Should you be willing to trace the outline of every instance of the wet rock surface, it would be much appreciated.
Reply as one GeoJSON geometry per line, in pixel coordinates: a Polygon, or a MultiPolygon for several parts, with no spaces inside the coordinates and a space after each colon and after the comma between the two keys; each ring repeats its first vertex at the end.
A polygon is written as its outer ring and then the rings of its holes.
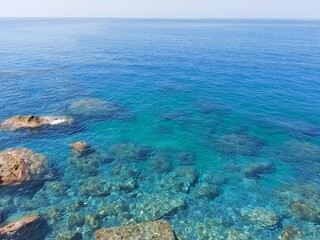
{"type": "Polygon", "coordinates": [[[121,240],[119,239],[126,240],[176,240],[175,236],[171,226],[169,222],[163,220],[159,220],[154,222],[144,222],[134,225],[118,227],[101,229],[95,232],[95,239],[98,240],[121,240]]]}
{"type": "Polygon", "coordinates": [[[44,117],[32,115],[28,115],[24,116],[15,116],[2,122],[0,126],[0,129],[14,131],[14,130],[25,129],[32,129],[50,125],[53,126],[55,125],[70,124],[74,123],[74,119],[70,117],[56,116],[48,116],[44,117]]]}
{"type": "Polygon", "coordinates": [[[5,240],[26,240],[33,239],[38,240],[43,239],[45,233],[45,229],[43,226],[43,221],[39,216],[35,215],[31,215],[10,223],[2,227],[0,227],[0,239],[5,240]]]}
{"type": "Polygon", "coordinates": [[[42,154],[40,154],[26,148],[12,148],[0,152],[0,185],[17,185],[23,183],[27,181],[45,179],[51,177],[51,173],[49,169],[48,164],[46,157],[42,154]]]}

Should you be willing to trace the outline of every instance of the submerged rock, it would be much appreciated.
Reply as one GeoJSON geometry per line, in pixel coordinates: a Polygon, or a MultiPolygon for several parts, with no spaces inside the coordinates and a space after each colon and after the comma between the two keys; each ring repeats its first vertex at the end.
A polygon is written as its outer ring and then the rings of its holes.
{"type": "Polygon", "coordinates": [[[137,178],[140,174],[140,170],[132,163],[127,163],[117,162],[112,166],[111,173],[112,175],[120,179],[125,180],[132,178],[137,178]]]}
{"type": "Polygon", "coordinates": [[[138,224],[126,226],[101,229],[95,232],[95,239],[98,240],[156,240],[176,240],[175,235],[169,222],[162,220],[151,222],[143,222],[138,224]]]}
{"type": "Polygon", "coordinates": [[[216,143],[216,150],[220,153],[224,155],[234,155],[253,156],[257,154],[257,152],[264,144],[261,140],[253,136],[243,133],[234,133],[230,134],[224,135],[219,138],[216,143]]]}
{"type": "Polygon", "coordinates": [[[289,206],[289,208],[292,214],[299,219],[306,221],[317,223],[320,223],[320,209],[319,205],[316,205],[314,206],[307,202],[303,201],[293,201],[289,206]]]}
{"type": "Polygon", "coordinates": [[[161,218],[165,216],[170,216],[174,214],[180,209],[186,208],[186,204],[184,200],[179,198],[173,198],[172,195],[166,194],[159,194],[153,193],[155,194],[144,194],[140,196],[139,201],[136,206],[135,213],[136,217],[144,221],[156,220],[161,218]]]}
{"type": "Polygon", "coordinates": [[[242,167],[242,171],[247,178],[254,178],[258,177],[262,174],[268,173],[272,173],[274,170],[273,164],[270,162],[266,162],[258,162],[250,164],[245,165],[242,167]]]}
{"type": "Polygon", "coordinates": [[[69,163],[77,169],[78,171],[90,174],[91,175],[96,175],[98,172],[98,168],[104,163],[109,163],[113,160],[105,156],[99,151],[89,146],[87,143],[83,142],[77,142],[75,143],[70,145],[72,149],[72,154],[70,158],[69,159],[69,163]]]}
{"type": "Polygon", "coordinates": [[[97,214],[98,213],[101,216],[105,217],[106,216],[115,216],[128,211],[129,208],[125,201],[120,200],[118,201],[112,201],[114,202],[104,200],[100,203],[97,214]]]}
{"type": "Polygon", "coordinates": [[[159,154],[152,157],[151,158],[149,162],[149,166],[152,171],[159,173],[163,173],[171,171],[173,166],[171,161],[164,155],[159,154]]]}
{"type": "Polygon", "coordinates": [[[104,197],[110,195],[112,191],[112,183],[101,179],[101,176],[97,176],[95,177],[91,177],[87,179],[82,181],[82,183],[80,187],[80,195],[88,197],[104,197]]]}
{"type": "Polygon", "coordinates": [[[302,231],[297,227],[289,225],[284,227],[279,238],[281,240],[302,240],[304,235],[302,231]]]}
{"type": "Polygon", "coordinates": [[[207,173],[203,174],[202,178],[203,182],[210,184],[217,185],[222,185],[227,183],[228,182],[228,178],[224,175],[223,174],[216,171],[217,170],[210,169],[207,173]]]}
{"type": "Polygon", "coordinates": [[[182,165],[191,165],[195,164],[197,160],[196,158],[196,154],[194,152],[188,151],[184,151],[180,153],[179,152],[177,159],[178,157],[179,164],[182,165]]]}
{"type": "Polygon", "coordinates": [[[205,183],[200,185],[196,188],[196,189],[194,193],[198,198],[206,198],[210,200],[212,200],[221,194],[216,186],[205,183]]]}
{"type": "Polygon", "coordinates": [[[132,162],[137,162],[145,160],[148,158],[151,152],[151,148],[149,147],[141,146],[131,143],[119,143],[114,145],[109,149],[109,153],[108,151],[110,157],[117,161],[132,162]]]}
{"type": "Polygon", "coordinates": [[[48,167],[48,163],[45,155],[35,152],[26,148],[12,148],[0,152],[0,185],[17,185],[27,181],[43,179],[53,176],[48,167]]]}
{"type": "Polygon", "coordinates": [[[32,115],[27,115],[25,116],[15,116],[2,122],[0,126],[2,128],[0,129],[8,130],[12,131],[22,129],[32,129],[50,125],[70,124],[74,123],[74,119],[69,117],[57,116],[49,116],[43,117],[32,115]]]}
{"type": "MultiPolygon", "coordinates": [[[[319,175],[320,173],[319,160],[320,162],[320,146],[311,143],[294,140],[288,142],[284,145],[279,153],[280,158],[285,161],[291,164],[296,170],[300,171],[299,178],[310,180],[310,175],[319,175]]],[[[313,181],[320,183],[319,178],[313,178],[313,181]]]]}
{"type": "Polygon", "coordinates": [[[93,98],[85,98],[87,99],[78,100],[74,102],[69,106],[69,110],[72,115],[77,115],[88,118],[99,119],[107,119],[120,118],[125,115],[126,115],[126,109],[120,105],[116,103],[107,101],[101,99],[93,98]]]}
{"type": "Polygon", "coordinates": [[[198,174],[195,168],[190,166],[183,166],[178,168],[164,176],[157,182],[156,183],[161,190],[166,190],[178,192],[182,192],[186,193],[189,192],[191,186],[193,186],[198,178],[198,174]]]}
{"type": "Polygon", "coordinates": [[[228,235],[226,239],[227,240],[249,240],[253,239],[249,234],[245,233],[235,230],[230,230],[228,233],[228,235]]]}
{"type": "Polygon", "coordinates": [[[18,220],[4,226],[0,228],[0,239],[3,240],[27,240],[31,239],[38,240],[43,239],[45,231],[44,233],[45,228],[41,227],[43,223],[42,219],[39,216],[35,215],[31,215],[18,220]]]}
{"type": "Polygon", "coordinates": [[[253,223],[256,227],[260,228],[271,227],[276,225],[279,223],[279,219],[275,212],[266,209],[261,207],[258,207],[253,209],[249,208],[245,208],[241,209],[241,216],[245,219],[253,223]]]}

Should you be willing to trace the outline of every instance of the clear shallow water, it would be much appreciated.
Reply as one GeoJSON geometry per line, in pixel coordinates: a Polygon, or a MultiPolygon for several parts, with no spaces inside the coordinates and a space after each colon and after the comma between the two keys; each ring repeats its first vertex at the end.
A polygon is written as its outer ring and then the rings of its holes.
{"type": "Polygon", "coordinates": [[[67,235],[79,231],[85,239],[91,239],[95,230],[103,227],[123,225],[161,217],[169,220],[177,234],[183,239],[227,239],[230,230],[236,230],[259,239],[277,239],[287,224],[297,227],[304,233],[302,239],[320,239],[320,227],[317,217],[310,219],[310,211],[319,215],[320,157],[320,22],[285,21],[192,21],[49,19],[2,19],[0,41],[0,121],[12,116],[25,114],[74,116],[77,122],[75,127],[16,132],[0,132],[0,149],[23,146],[46,155],[56,178],[44,183],[1,189],[2,208],[6,209],[2,222],[37,211],[47,219],[50,231],[44,238],[53,240],[58,234],[67,235]],[[95,173],[75,168],[69,161],[71,154],[68,144],[77,141],[85,141],[106,155],[112,145],[123,142],[136,144],[136,148],[147,145],[150,150],[143,161],[119,160],[98,165],[95,173]],[[110,117],[105,119],[73,115],[68,108],[72,102],[86,98],[97,98],[121,104],[129,114],[127,118],[110,117]],[[164,213],[154,218],[140,211],[144,202],[161,202],[166,198],[185,201],[185,206],[164,213]],[[198,175],[185,190],[173,186],[189,181],[185,174],[177,178],[181,163],[179,156],[184,150],[196,154],[196,160],[187,164],[196,168],[198,175]],[[100,195],[91,190],[89,195],[81,192],[90,177],[95,177],[91,186],[123,183],[133,178],[137,186],[129,190],[116,190],[100,195]],[[278,223],[261,227],[261,220],[249,218],[257,207],[262,207],[278,216],[278,223]],[[154,156],[163,155],[174,167],[167,172],[159,173],[150,167],[154,156]],[[201,187],[217,190],[211,200],[198,195],[201,187]],[[117,209],[116,213],[99,213],[102,205],[117,209]],[[295,208],[295,201],[303,202],[307,208],[295,208]],[[89,224],[88,215],[95,215],[95,224],[89,224]],[[51,187],[50,182],[60,186],[58,192],[51,187]],[[126,177],[127,169],[138,173],[126,177]],[[118,173],[113,170],[120,165],[118,173]]]}

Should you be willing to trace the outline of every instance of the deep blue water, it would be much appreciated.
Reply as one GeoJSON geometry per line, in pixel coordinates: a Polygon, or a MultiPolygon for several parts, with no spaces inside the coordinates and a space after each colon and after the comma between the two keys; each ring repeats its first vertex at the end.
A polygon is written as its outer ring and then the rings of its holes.
{"type": "Polygon", "coordinates": [[[45,218],[50,229],[42,239],[55,239],[58,234],[69,235],[77,231],[86,239],[91,239],[94,231],[102,227],[119,226],[156,218],[141,214],[141,204],[152,196],[151,201],[161,205],[164,196],[185,201],[186,206],[159,216],[170,221],[176,233],[183,239],[227,239],[232,240],[230,230],[237,230],[256,239],[277,239],[287,225],[296,226],[303,234],[302,239],[320,239],[320,88],[320,22],[316,21],[161,20],[61,19],[0,19],[0,122],[15,115],[35,114],[42,116],[58,115],[75,117],[77,123],[72,127],[60,127],[30,131],[0,132],[0,150],[22,146],[46,155],[55,178],[40,183],[0,189],[0,208],[6,213],[0,220],[5,223],[24,215],[36,212],[45,218]],[[70,162],[71,151],[68,145],[76,141],[85,141],[109,157],[112,145],[120,143],[133,143],[129,151],[116,149],[121,156],[140,148],[148,148],[148,153],[142,161],[112,159],[112,163],[99,163],[94,173],[75,168],[70,162]],[[96,98],[116,103],[124,107],[122,116],[101,117],[75,114],[70,110],[70,103],[89,98],[96,98]],[[113,190],[106,195],[84,194],[80,190],[93,176],[93,185],[120,184],[133,178],[137,186],[129,190],[113,190]],[[250,218],[243,212],[255,211],[259,206],[277,215],[278,222],[271,226],[261,226],[260,220],[250,218]],[[190,181],[185,174],[176,179],[181,166],[195,167],[198,174],[186,191],[169,187],[190,181]],[[102,205],[121,204],[126,206],[112,214],[98,213],[102,205]],[[209,199],[198,194],[200,188],[216,189],[218,195],[209,199]],[[59,193],[52,191],[50,183],[67,186],[59,193]],[[164,156],[165,161],[152,169],[153,159],[164,156]],[[157,172],[165,162],[173,167],[157,172]],[[180,156],[187,152],[191,160],[182,161],[180,156]],[[303,202],[305,209],[295,208],[296,201],[303,202]],[[88,216],[95,215],[95,224],[89,225],[88,216]],[[126,178],[128,170],[137,174],[126,178]],[[120,165],[120,174],[112,171],[120,165]],[[59,213],[50,215],[53,209],[59,213]]]}

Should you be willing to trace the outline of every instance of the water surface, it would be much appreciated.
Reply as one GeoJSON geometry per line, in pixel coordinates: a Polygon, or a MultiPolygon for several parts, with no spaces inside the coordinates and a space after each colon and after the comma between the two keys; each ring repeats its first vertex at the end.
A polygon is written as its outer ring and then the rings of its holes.
{"type": "Polygon", "coordinates": [[[50,229],[44,239],[54,239],[59,235],[71,235],[79,231],[84,239],[91,239],[95,230],[104,227],[124,225],[160,217],[169,220],[177,234],[183,239],[232,239],[230,231],[235,230],[257,239],[277,239],[286,226],[291,225],[303,233],[302,239],[320,239],[319,215],[320,153],[320,21],[294,21],[180,20],[44,19],[0,19],[0,122],[15,115],[63,115],[75,117],[77,123],[74,128],[43,129],[34,131],[0,132],[0,149],[23,146],[46,155],[56,177],[47,182],[0,189],[1,208],[8,210],[1,221],[5,223],[24,215],[37,212],[47,220],[50,229]],[[128,143],[133,148],[147,148],[149,152],[142,161],[114,159],[109,163],[98,164],[94,173],[86,171],[86,166],[79,170],[70,163],[71,152],[68,145],[76,141],[85,141],[106,155],[113,144],[128,143]],[[74,115],[69,108],[72,102],[89,98],[96,98],[116,103],[125,108],[125,116],[100,118],[74,115]],[[156,217],[141,213],[145,201],[156,202],[158,206],[166,197],[172,200],[183,200],[186,205],[156,217]],[[97,185],[123,183],[133,178],[137,186],[129,190],[113,190],[105,195],[85,194],[81,191],[89,180],[93,176],[91,187],[97,185]],[[173,186],[190,180],[184,172],[180,178],[173,177],[183,170],[195,167],[197,174],[185,191],[173,186]],[[251,217],[260,208],[264,209],[261,215],[276,214],[278,223],[266,226],[263,220],[251,217]],[[199,195],[200,187],[217,191],[211,197],[199,195]],[[115,213],[99,213],[102,205],[118,209],[115,213]],[[58,185],[63,194],[55,192],[49,183],[58,185]],[[296,205],[300,200],[307,208],[302,210],[296,205]],[[166,158],[163,162],[153,162],[159,156],[166,158]],[[167,169],[156,171],[169,161],[167,169]],[[95,223],[90,223],[88,216],[94,216],[95,223]],[[190,158],[180,158],[186,152],[190,158]],[[128,170],[137,174],[127,176],[128,170]],[[112,171],[118,166],[120,173],[112,171]],[[310,211],[319,217],[312,218],[310,211]],[[152,163],[161,165],[152,168],[152,163]]]}

